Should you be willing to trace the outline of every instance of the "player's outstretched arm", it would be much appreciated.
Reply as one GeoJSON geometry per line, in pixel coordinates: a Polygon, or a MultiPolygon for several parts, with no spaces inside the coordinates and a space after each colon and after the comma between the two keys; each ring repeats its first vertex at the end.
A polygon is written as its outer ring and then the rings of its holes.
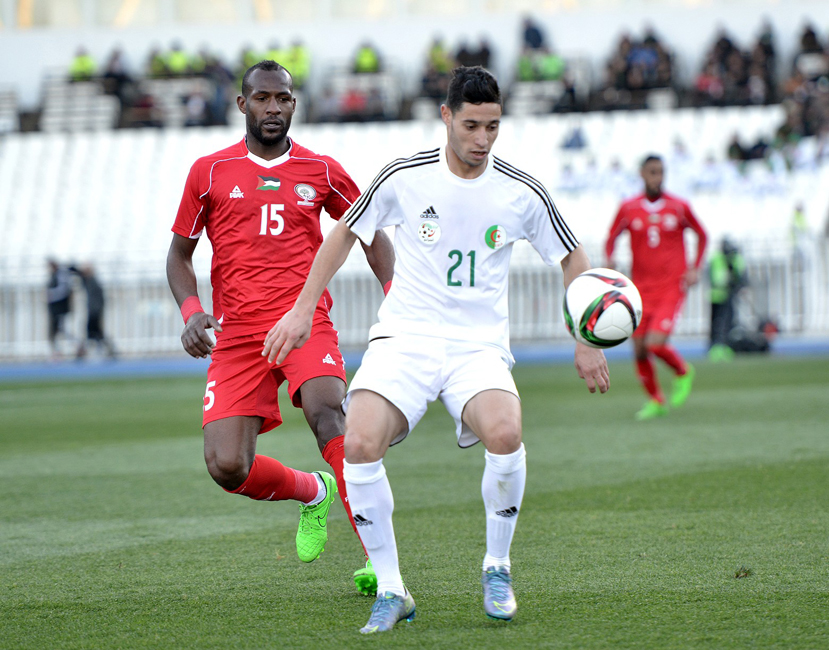
{"type": "Polygon", "coordinates": [[[198,299],[197,281],[192,262],[193,253],[198,241],[174,234],[167,258],[166,270],[169,285],[185,320],[185,325],[181,338],[184,349],[193,357],[203,358],[210,354],[214,344],[206,330],[212,328],[219,332],[223,330],[214,315],[203,312],[198,299]]]}
{"type": "Polygon", "coordinates": [[[293,307],[271,328],[266,337],[262,354],[268,358],[269,363],[281,364],[291,350],[301,347],[309,338],[312,326],[314,310],[327,284],[345,261],[357,237],[341,220],[328,235],[317,253],[304,286],[293,307]]]}
{"type": "MultiPolygon", "coordinates": [[[[580,378],[584,379],[590,392],[595,393],[597,389],[603,394],[610,388],[609,372],[605,356],[602,350],[589,347],[580,343],[576,343],[574,364],[580,378]]],[[[561,263],[564,277],[564,283],[565,289],[581,273],[592,268],[588,257],[582,246],[580,245],[564,258],[561,263]]]]}

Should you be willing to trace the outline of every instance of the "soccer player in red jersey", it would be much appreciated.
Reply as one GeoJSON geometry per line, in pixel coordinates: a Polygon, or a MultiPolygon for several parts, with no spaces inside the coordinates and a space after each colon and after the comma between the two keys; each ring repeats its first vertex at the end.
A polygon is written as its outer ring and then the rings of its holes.
{"type": "MultiPolygon", "coordinates": [[[[246,117],[246,139],[196,161],[191,168],[173,228],[173,238],[167,260],[167,279],[186,323],[181,338],[185,350],[195,358],[210,356],[203,412],[204,450],[208,471],[215,482],[227,491],[259,500],[299,500],[301,513],[296,548],[302,561],[314,561],[324,549],[328,511],[338,489],[352,522],[342,475],[344,418],[341,406],[347,388],[337,334],[328,315],[333,301],[326,289],[316,308],[310,344],[294,352],[282,364],[271,364],[261,355],[266,332],[295,304],[322,239],[320,215],[322,209],[338,220],[361,193],[338,162],[308,150],[287,136],[296,105],[291,74],[274,61],[263,61],[246,70],[237,104],[246,117]],[[293,405],[302,409],[323,456],[337,477],[324,472],[307,473],[289,468],[273,458],[256,454],[257,436],[282,424],[276,393],[284,380],[293,405]],[[192,257],[202,232],[206,233],[213,247],[211,278],[213,290],[212,314],[204,311],[199,302],[192,257]],[[215,346],[206,330],[212,328],[217,333],[215,346]]],[[[378,231],[379,238],[364,249],[370,265],[384,288],[392,279],[394,255],[389,237],[378,231]]]]}
{"type": "Polygon", "coordinates": [[[683,304],[687,289],[698,281],[700,265],[704,255],[707,239],[706,233],[687,202],[662,190],[664,174],[663,161],[657,156],[648,156],[642,164],[640,172],[644,183],[644,193],[623,202],[611,226],[605,248],[608,267],[612,267],[616,239],[625,230],[629,231],[632,256],[632,279],[638,288],[643,300],[643,318],[633,337],[637,375],[650,399],[636,415],[637,419],[643,420],[666,415],[669,406],[658,382],[653,358],[657,357],[666,363],[676,376],[670,398],[670,406],[678,407],[685,403],[691,391],[694,370],[668,341],[683,304]],[[692,265],[688,265],[683,235],[686,229],[692,230],[697,236],[696,258],[692,265]]]}

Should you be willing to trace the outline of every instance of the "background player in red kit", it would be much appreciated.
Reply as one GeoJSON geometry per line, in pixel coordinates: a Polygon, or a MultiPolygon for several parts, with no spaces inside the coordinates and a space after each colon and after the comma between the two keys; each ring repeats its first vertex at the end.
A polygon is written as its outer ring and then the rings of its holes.
{"type": "Polygon", "coordinates": [[[662,158],[650,156],[643,161],[640,172],[644,182],[644,193],[623,202],[611,226],[605,249],[608,266],[612,267],[615,241],[624,230],[629,231],[632,256],[632,279],[640,291],[643,301],[643,319],[633,336],[637,374],[650,399],[636,415],[637,419],[648,419],[665,415],[669,409],[657,379],[653,357],[661,358],[676,375],[670,399],[671,407],[679,407],[687,400],[692,386],[694,370],[667,341],[682,308],[687,289],[698,281],[699,269],[705,251],[707,235],[686,201],[662,191],[664,172],[662,158]],[[684,245],[684,232],[689,228],[698,236],[695,262],[689,266],[684,245]]]}
{"type": "MultiPolygon", "coordinates": [[[[322,209],[338,220],[360,193],[354,182],[336,161],[306,149],[287,136],[296,104],[290,72],[272,61],[263,61],[246,70],[237,104],[246,117],[246,138],[233,146],[197,160],[190,171],[175,222],[167,263],[168,280],[185,322],[182,340],[185,350],[195,358],[210,355],[203,418],[205,460],[211,477],[227,491],[260,500],[296,500],[302,502],[296,549],[302,561],[311,562],[321,554],[327,537],[326,522],[329,508],[338,488],[351,521],[342,475],[345,377],[337,336],[329,316],[332,301],[327,289],[317,305],[310,344],[290,355],[281,365],[270,365],[262,353],[266,333],[296,301],[321,242],[320,213],[322,209]],[[285,466],[275,459],[255,454],[257,435],[277,427],[282,421],[277,401],[278,386],[286,380],[293,405],[301,408],[336,479],[324,472],[305,473],[285,466]],[[212,245],[213,314],[205,313],[199,302],[192,257],[202,231],[206,233],[212,245]],[[217,332],[215,348],[206,330],[211,327],[217,332]]],[[[364,246],[367,260],[383,286],[392,280],[394,255],[390,240],[381,232],[370,248],[364,246]]]]}

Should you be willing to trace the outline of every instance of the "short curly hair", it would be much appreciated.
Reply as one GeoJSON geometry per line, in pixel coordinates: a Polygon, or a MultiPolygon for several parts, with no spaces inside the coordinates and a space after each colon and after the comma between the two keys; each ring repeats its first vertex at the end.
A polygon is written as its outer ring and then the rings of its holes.
{"type": "Polygon", "coordinates": [[[452,71],[453,75],[448,87],[447,98],[445,104],[453,112],[457,111],[465,101],[474,104],[493,103],[502,104],[501,92],[494,76],[487,70],[481,66],[459,66],[452,71]]]}

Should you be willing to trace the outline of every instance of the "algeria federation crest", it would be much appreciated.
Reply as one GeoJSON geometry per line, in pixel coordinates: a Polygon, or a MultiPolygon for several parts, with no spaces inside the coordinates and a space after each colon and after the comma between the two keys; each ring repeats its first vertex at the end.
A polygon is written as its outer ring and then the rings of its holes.
{"type": "Polygon", "coordinates": [[[488,247],[496,250],[504,246],[507,240],[507,235],[505,229],[499,225],[493,225],[485,232],[485,242],[488,247]]]}
{"type": "Polygon", "coordinates": [[[423,222],[418,227],[417,232],[420,239],[425,245],[434,245],[440,239],[441,233],[439,224],[431,222],[423,222]]]}

